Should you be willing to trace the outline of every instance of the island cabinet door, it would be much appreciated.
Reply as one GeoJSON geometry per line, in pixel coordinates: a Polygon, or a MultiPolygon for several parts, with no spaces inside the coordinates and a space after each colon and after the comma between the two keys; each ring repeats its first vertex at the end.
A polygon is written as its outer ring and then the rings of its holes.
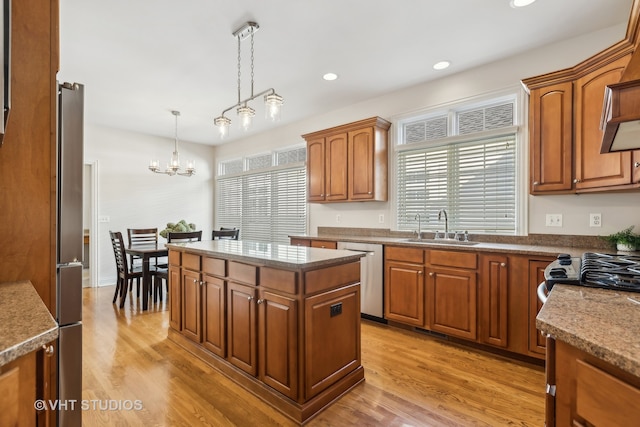
{"type": "Polygon", "coordinates": [[[213,353],[223,358],[226,357],[226,321],[225,317],[226,299],[226,281],[209,275],[203,275],[203,343],[206,348],[213,353]]]}
{"type": "Polygon", "coordinates": [[[170,312],[169,317],[170,327],[177,331],[182,331],[182,314],[181,303],[182,299],[181,274],[179,266],[170,265],[169,270],[169,308],[170,312]]]}
{"type": "Polygon", "coordinates": [[[266,384],[281,393],[295,400],[298,396],[298,355],[297,322],[298,318],[297,303],[294,299],[289,298],[266,291],[261,291],[258,301],[259,313],[259,379],[266,384]]]}
{"type": "Polygon", "coordinates": [[[182,269],[182,333],[188,338],[198,343],[202,341],[201,298],[201,282],[199,273],[191,270],[182,269]]]}
{"type": "Polygon", "coordinates": [[[227,333],[228,339],[227,358],[232,364],[250,374],[256,376],[257,374],[257,357],[256,294],[256,287],[244,285],[230,281],[228,283],[227,302],[227,333]]]}

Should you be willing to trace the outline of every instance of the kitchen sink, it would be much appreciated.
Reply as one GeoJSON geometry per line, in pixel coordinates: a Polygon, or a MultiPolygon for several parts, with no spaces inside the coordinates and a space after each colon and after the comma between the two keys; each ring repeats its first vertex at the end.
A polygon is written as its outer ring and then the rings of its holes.
{"type": "Polygon", "coordinates": [[[413,238],[407,239],[405,241],[413,243],[429,244],[452,245],[457,245],[470,246],[475,245],[479,242],[466,241],[462,241],[453,239],[424,239],[413,238]]]}

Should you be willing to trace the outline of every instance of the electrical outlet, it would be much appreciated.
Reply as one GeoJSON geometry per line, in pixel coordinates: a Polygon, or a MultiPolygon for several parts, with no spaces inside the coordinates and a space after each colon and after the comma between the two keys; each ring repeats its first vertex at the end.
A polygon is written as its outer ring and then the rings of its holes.
{"type": "Polygon", "coordinates": [[[602,225],[602,217],[600,213],[591,213],[590,215],[590,219],[589,226],[592,227],[601,227],[602,225]]]}
{"type": "Polygon", "coordinates": [[[546,214],[546,221],[545,225],[549,227],[562,227],[562,214],[546,214]]]}
{"type": "Polygon", "coordinates": [[[108,216],[99,216],[98,218],[98,222],[103,223],[109,223],[110,221],[110,217],[108,216]]]}
{"type": "Polygon", "coordinates": [[[336,216],[336,223],[340,223],[341,221],[341,216],[342,215],[338,214],[336,216]]]}
{"type": "Polygon", "coordinates": [[[330,317],[333,317],[342,314],[342,303],[337,303],[330,306],[330,317]]]}
{"type": "Polygon", "coordinates": [[[384,214],[379,214],[379,223],[384,223],[384,214]]]}

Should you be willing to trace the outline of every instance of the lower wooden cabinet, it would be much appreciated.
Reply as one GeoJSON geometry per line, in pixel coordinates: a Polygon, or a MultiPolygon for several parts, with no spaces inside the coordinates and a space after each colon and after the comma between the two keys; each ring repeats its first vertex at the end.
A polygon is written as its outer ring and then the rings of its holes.
{"type": "Polygon", "coordinates": [[[398,262],[396,261],[387,261],[385,268],[385,286],[384,290],[385,302],[385,317],[390,320],[396,321],[415,326],[421,327],[425,326],[425,290],[424,269],[423,265],[398,262]]]}
{"type": "Polygon", "coordinates": [[[564,342],[556,340],[554,354],[555,369],[552,377],[547,378],[548,383],[556,386],[554,402],[551,403],[556,412],[548,415],[548,420],[555,418],[555,424],[546,424],[560,426],[594,426],[623,427],[637,425],[640,418],[640,379],[604,361],[582,351],[564,342]]]}
{"type": "Polygon", "coordinates": [[[544,282],[544,269],[548,266],[551,261],[547,260],[543,261],[535,260],[529,260],[529,276],[528,280],[529,298],[529,326],[528,331],[529,341],[529,351],[542,355],[546,353],[546,339],[536,327],[536,317],[542,306],[537,296],[537,288],[540,283],[544,282]]]}
{"type": "Polygon", "coordinates": [[[182,297],[182,291],[181,270],[179,265],[169,265],[169,300],[170,310],[169,319],[170,327],[178,331],[182,331],[182,309],[181,305],[182,297]]]}
{"type": "Polygon", "coordinates": [[[181,268],[181,282],[182,294],[181,298],[182,306],[182,333],[190,339],[198,343],[202,342],[202,323],[201,312],[202,308],[201,301],[201,288],[202,284],[199,272],[181,268]]]}
{"type": "Polygon", "coordinates": [[[480,291],[479,307],[480,315],[480,341],[484,343],[500,347],[508,347],[508,309],[509,297],[508,293],[509,285],[509,259],[506,255],[498,254],[481,254],[480,291]]]}
{"type": "Polygon", "coordinates": [[[226,357],[226,330],[225,326],[226,304],[226,281],[222,279],[209,275],[203,274],[202,294],[203,332],[203,346],[213,353],[221,357],[226,357]]]}
{"type": "Polygon", "coordinates": [[[449,269],[441,267],[429,267],[427,278],[427,295],[428,329],[453,336],[474,340],[477,338],[477,283],[475,270],[467,270],[449,269]]]}
{"type": "Polygon", "coordinates": [[[301,246],[321,248],[330,249],[337,249],[337,242],[335,241],[316,239],[310,239],[290,238],[290,244],[294,246],[301,246]]]}
{"type": "Polygon", "coordinates": [[[232,364],[253,376],[257,375],[257,340],[256,309],[257,291],[255,287],[241,284],[232,281],[228,282],[227,307],[228,354],[227,358],[232,364]]]}

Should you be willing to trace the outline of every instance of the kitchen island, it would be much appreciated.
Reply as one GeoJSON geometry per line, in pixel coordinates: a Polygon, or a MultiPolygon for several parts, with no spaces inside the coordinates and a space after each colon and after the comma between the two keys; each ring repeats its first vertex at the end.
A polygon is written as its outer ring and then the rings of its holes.
{"type": "Polygon", "coordinates": [[[621,426],[636,425],[640,417],[640,409],[637,404],[640,398],[640,293],[591,288],[580,286],[555,284],[537,317],[537,327],[548,336],[546,373],[548,386],[546,409],[547,426],[594,425],[621,426]]]}
{"type": "Polygon", "coordinates": [[[217,240],[189,243],[168,244],[169,252],[170,325],[168,337],[295,421],[304,423],[364,379],[360,353],[360,259],[365,253],[230,240],[217,240]]]}

